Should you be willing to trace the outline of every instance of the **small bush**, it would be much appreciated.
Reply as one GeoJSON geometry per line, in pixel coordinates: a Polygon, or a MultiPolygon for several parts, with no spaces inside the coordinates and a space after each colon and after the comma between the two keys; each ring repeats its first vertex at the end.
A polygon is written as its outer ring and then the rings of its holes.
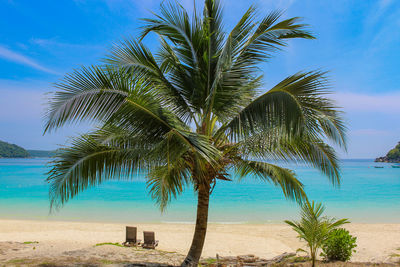
{"type": "Polygon", "coordinates": [[[357,251],[353,249],[357,246],[356,243],[356,237],[354,237],[346,230],[342,228],[338,229],[335,229],[330,232],[329,237],[325,242],[322,248],[324,250],[321,254],[326,260],[333,261],[347,261],[351,259],[352,253],[357,251]]]}

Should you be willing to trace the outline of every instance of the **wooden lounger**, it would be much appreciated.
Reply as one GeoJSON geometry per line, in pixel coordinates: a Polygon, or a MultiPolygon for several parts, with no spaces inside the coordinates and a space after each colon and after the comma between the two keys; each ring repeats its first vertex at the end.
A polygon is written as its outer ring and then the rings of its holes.
{"type": "Polygon", "coordinates": [[[155,233],[150,231],[145,231],[143,232],[144,236],[144,241],[142,245],[143,248],[154,249],[158,244],[158,240],[155,240],[155,233]]]}
{"type": "Polygon", "coordinates": [[[139,246],[141,240],[137,239],[137,229],[136,227],[126,226],[126,241],[122,244],[125,246],[139,246]]]}

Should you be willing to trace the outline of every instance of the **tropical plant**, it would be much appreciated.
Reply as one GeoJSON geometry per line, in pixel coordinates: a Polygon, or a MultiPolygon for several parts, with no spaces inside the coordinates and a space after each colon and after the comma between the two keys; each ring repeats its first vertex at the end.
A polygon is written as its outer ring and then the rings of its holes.
{"type": "Polygon", "coordinates": [[[307,199],[301,206],[301,221],[292,221],[286,220],[285,222],[291,226],[298,234],[298,237],[306,242],[309,249],[309,254],[311,258],[312,262],[312,267],[314,267],[318,250],[323,246],[329,237],[330,233],[335,229],[344,224],[349,223],[348,219],[343,219],[337,220],[323,216],[323,213],[325,209],[321,203],[314,203],[313,200],[311,204],[307,199]]]}
{"type": "Polygon", "coordinates": [[[352,254],[357,246],[356,242],[357,238],[352,236],[346,229],[340,228],[339,229],[335,229],[331,231],[328,238],[324,244],[323,243],[322,250],[323,250],[322,255],[326,260],[331,261],[347,261],[351,259],[352,254]]]}
{"type": "Polygon", "coordinates": [[[100,127],[73,140],[71,146],[58,150],[49,175],[51,207],[59,207],[83,190],[111,179],[129,179],[136,176],[138,171],[145,172],[151,195],[163,211],[169,202],[191,186],[197,194],[197,218],[192,244],[182,266],[196,266],[201,255],[206,235],[210,195],[217,181],[255,177],[281,187],[285,197],[301,202],[305,197],[302,184],[292,171],[274,164],[273,160],[289,160],[304,161],[317,168],[327,175],[333,184],[339,184],[340,178],[338,163],[334,149],[324,142],[329,140],[340,146],[345,147],[344,126],[340,112],[326,95],[329,91],[325,73],[318,71],[300,72],[290,76],[265,92],[263,85],[263,75],[258,66],[286,44],[286,40],[296,38],[314,39],[297,17],[280,20],[281,12],[273,12],[257,21],[255,7],[250,7],[229,34],[225,34],[222,25],[222,10],[218,0],[205,0],[203,17],[195,11],[191,17],[178,3],[167,3],[160,5],[161,13],[150,19],[144,19],[143,32],[138,40],[128,39],[114,46],[102,65],[83,68],[65,76],[56,86],[58,90],[50,99],[45,132],[61,127],[65,124],[84,120],[95,121],[100,127]],[[155,55],[141,40],[150,33],[157,33],[161,45],[155,55]],[[237,175],[231,176],[228,170],[232,170],[237,175]]]}

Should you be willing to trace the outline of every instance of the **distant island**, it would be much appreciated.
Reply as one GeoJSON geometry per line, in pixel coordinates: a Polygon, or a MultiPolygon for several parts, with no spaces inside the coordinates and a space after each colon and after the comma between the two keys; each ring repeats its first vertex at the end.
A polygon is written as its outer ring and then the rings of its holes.
{"type": "Polygon", "coordinates": [[[386,156],[376,158],[375,161],[376,162],[381,162],[396,163],[400,163],[400,141],[396,146],[396,147],[392,149],[388,152],[386,156]]]}
{"type": "Polygon", "coordinates": [[[27,150],[17,145],[8,143],[3,141],[0,141],[0,158],[20,158],[41,157],[51,157],[54,155],[55,151],[38,150],[27,150]]]}

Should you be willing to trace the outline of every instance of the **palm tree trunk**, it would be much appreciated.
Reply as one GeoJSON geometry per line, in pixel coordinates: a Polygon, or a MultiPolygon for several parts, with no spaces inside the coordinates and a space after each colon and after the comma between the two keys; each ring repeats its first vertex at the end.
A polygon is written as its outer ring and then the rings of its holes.
{"type": "Polygon", "coordinates": [[[210,193],[208,188],[204,185],[200,185],[198,189],[198,195],[197,216],[195,230],[191,246],[189,251],[186,257],[181,266],[190,267],[198,266],[199,261],[201,256],[204,244],[206,235],[208,218],[209,200],[210,193]]]}
{"type": "Polygon", "coordinates": [[[312,267],[316,267],[315,266],[316,257],[315,254],[312,254],[312,267]]]}

